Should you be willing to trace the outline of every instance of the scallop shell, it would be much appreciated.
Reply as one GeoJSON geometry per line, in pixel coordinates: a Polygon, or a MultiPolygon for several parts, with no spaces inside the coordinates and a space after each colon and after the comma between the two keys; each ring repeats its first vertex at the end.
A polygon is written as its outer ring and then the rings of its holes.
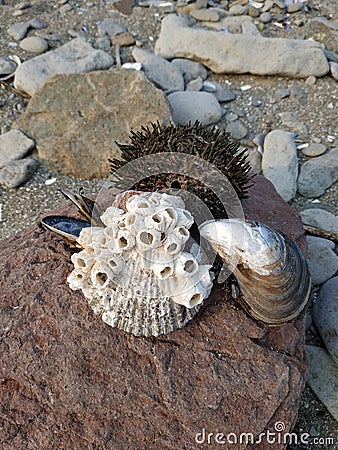
{"type": "Polygon", "coordinates": [[[311,289],[311,278],[306,261],[301,252],[291,239],[261,223],[236,219],[212,221],[203,224],[200,228],[200,233],[210,244],[217,253],[230,265],[237,280],[242,294],[238,299],[241,305],[250,316],[259,321],[270,326],[281,325],[294,319],[303,313],[308,305],[311,289]]]}
{"type": "Polygon", "coordinates": [[[66,278],[72,290],[81,290],[96,314],[100,314],[107,324],[138,336],[156,336],[173,331],[184,326],[198,311],[204,299],[208,297],[212,288],[213,276],[210,272],[211,266],[202,262],[202,251],[198,252],[191,241],[189,229],[193,222],[193,217],[184,207],[184,202],[180,197],[158,193],[132,193],[128,191],[114,202],[99,218],[106,227],[84,228],[77,240],[84,250],[71,256],[74,266],[74,271],[66,278]],[[194,249],[194,254],[187,250],[194,249]]]}

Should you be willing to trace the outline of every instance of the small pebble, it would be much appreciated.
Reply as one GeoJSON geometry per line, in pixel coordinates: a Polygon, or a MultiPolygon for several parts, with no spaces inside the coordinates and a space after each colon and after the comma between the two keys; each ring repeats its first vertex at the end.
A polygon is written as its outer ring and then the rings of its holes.
{"type": "Polygon", "coordinates": [[[338,63],[334,62],[330,61],[332,62],[329,62],[330,68],[330,72],[333,78],[338,81],[338,63]]]}
{"type": "Polygon", "coordinates": [[[233,15],[238,16],[246,15],[248,11],[247,7],[243,5],[238,4],[230,7],[229,12],[230,13],[233,15]]]}
{"type": "Polygon", "coordinates": [[[0,169],[0,185],[7,188],[16,188],[18,187],[30,179],[36,170],[39,164],[35,159],[31,158],[26,158],[12,161],[7,165],[0,169]]]}
{"type": "Polygon", "coordinates": [[[275,92],[275,94],[277,98],[282,99],[288,97],[290,94],[290,89],[286,88],[282,89],[277,89],[275,92]]]}
{"type": "Polygon", "coordinates": [[[306,156],[313,157],[321,155],[326,152],[327,148],[324,144],[316,143],[311,143],[311,144],[307,146],[308,147],[302,149],[302,153],[306,156]]]}
{"type": "Polygon", "coordinates": [[[203,85],[203,81],[201,77],[199,77],[197,78],[189,81],[186,85],[186,91],[198,91],[202,90],[203,85]]]}
{"type": "Polygon", "coordinates": [[[45,185],[48,185],[46,186],[54,184],[56,182],[57,178],[53,177],[55,178],[52,178],[45,180],[45,185]]]}
{"type": "Polygon", "coordinates": [[[38,54],[44,53],[48,48],[48,42],[44,39],[40,37],[36,36],[31,36],[33,37],[28,37],[24,39],[20,42],[20,46],[23,50],[38,54]]]}
{"type": "Polygon", "coordinates": [[[301,2],[295,2],[297,3],[292,3],[288,4],[287,8],[287,12],[290,13],[292,13],[297,12],[302,10],[304,4],[301,2]]]}
{"type": "Polygon", "coordinates": [[[271,12],[262,12],[259,17],[260,22],[264,23],[262,24],[270,23],[272,21],[272,17],[270,13],[271,12]]]}
{"type": "Polygon", "coordinates": [[[316,84],[317,80],[315,76],[309,76],[305,81],[306,84],[310,86],[314,86],[316,84]]]}
{"type": "Polygon", "coordinates": [[[237,140],[245,138],[248,132],[247,128],[246,128],[240,120],[236,120],[229,123],[226,128],[226,132],[228,132],[231,134],[232,138],[237,140]]]}
{"type": "Polygon", "coordinates": [[[203,91],[208,92],[215,93],[217,89],[215,84],[211,82],[205,81],[203,83],[203,91]]]}
{"type": "Polygon", "coordinates": [[[119,45],[120,47],[124,47],[134,45],[135,41],[134,37],[133,36],[130,32],[124,32],[119,34],[111,36],[111,43],[114,45],[119,45]]]}

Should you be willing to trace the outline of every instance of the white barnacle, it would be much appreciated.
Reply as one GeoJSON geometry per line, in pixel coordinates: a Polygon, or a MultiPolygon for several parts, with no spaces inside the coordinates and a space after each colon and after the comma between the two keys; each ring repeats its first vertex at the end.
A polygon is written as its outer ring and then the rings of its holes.
{"type": "Polygon", "coordinates": [[[199,245],[191,240],[187,247],[195,251],[189,251],[185,248],[190,236],[189,230],[194,220],[189,211],[185,210],[183,201],[180,197],[158,192],[131,194],[127,192],[121,196],[101,216],[104,227],[87,227],[82,230],[77,241],[84,249],[71,257],[75,268],[68,278],[69,286],[75,290],[82,290],[94,312],[101,315],[103,320],[110,325],[138,335],[157,335],[170,332],[184,325],[197,311],[202,301],[209,295],[212,285],[212,279],[208,269],[212,267],[201,263],[199,257],[199,245]],[[115,205],[124,205],[123,209],[115,205]]]}

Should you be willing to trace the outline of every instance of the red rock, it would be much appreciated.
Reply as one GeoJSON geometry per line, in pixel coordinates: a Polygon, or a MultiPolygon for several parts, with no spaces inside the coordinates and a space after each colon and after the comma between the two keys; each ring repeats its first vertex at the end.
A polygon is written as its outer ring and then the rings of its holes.
{"type": "MultiPolygon", "coordinates": [[[[2,332],[0,378],[1,443],[4,450],[21,449],[144,449],[148,450],[218,448],[217,440],[240,439],[240,433],[252,433],[256,440],[261,433],[275,432],[274,423],[283,422],[286,432],[291,430],[296,419],[298,404],[306,373],[303,350],[305,325],[299,320],[279,328],[267,329],[259,325],[233,304],[223,286],[218,285],[197,317],[182,329],[158,338],[138,338],[108,326],[95,315],[80,292],[71,292],[65,280],[72,269],[69,247],[55,236],[34,226],[0,243],[0,286],[1,298],[0,321],[2,332]]],[[[257,175],[250,199],[244,202],[245,211],[250,218],[261,220],[284,231],[303,245],[303,232],[301,223],[291,208],[282,200],[268,181],[257,175]]],[[[272,444],[262,437],[262,442],[253,448],[271,449],[272,444]]],[[[237,449],[252,448],[245,441],[230,446],[237,449]]],[[[275,443],[273,449],[286,448],[282,443],[275,443]]],[[[75,211],[67,206],[62,212],[75,211]]]]}

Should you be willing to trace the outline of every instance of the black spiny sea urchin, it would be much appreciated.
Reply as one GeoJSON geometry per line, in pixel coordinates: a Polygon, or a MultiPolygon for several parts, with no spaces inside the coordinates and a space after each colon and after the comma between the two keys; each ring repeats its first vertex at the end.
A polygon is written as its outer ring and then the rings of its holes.
{"type": "MultiPolygon", "coordinates": [[[[198,122],[175,126],[171,124],[162,126],[158,123],[154,124],[149,127],[143,127],[137,132],[131,131],[129,144],[116,143],[121,151],[121,159],[110,159],[112,173],[116,172],[125,164],[147,155],[153,155],[165,152],[183,153],[196,156],[205,160],[217,167],[230,182],[240,199],[247,198],[251,179],[253,175],[249,173],[251,168],[247,158],[246,150],[239,151],[239,143],[230,140],[230,134],[215,127],[210,128],[198,122]]],[[[126,187],[143,191],[150,191],[173,187],[180,187],[194,194],[203,200],[212,212],[215,218],[224,217],[224,210],[218,199],[203,183],[203,176],[197,179],[184,175],[180,175],[173,173],[166,173],[148,176],[145,172],[145,177],[136,183],[132,184],[133,174],[126,173],[116,186],[122,189],[126,187]]],[[[146,172],[141,166],[139,170],[146,172]]]]}

